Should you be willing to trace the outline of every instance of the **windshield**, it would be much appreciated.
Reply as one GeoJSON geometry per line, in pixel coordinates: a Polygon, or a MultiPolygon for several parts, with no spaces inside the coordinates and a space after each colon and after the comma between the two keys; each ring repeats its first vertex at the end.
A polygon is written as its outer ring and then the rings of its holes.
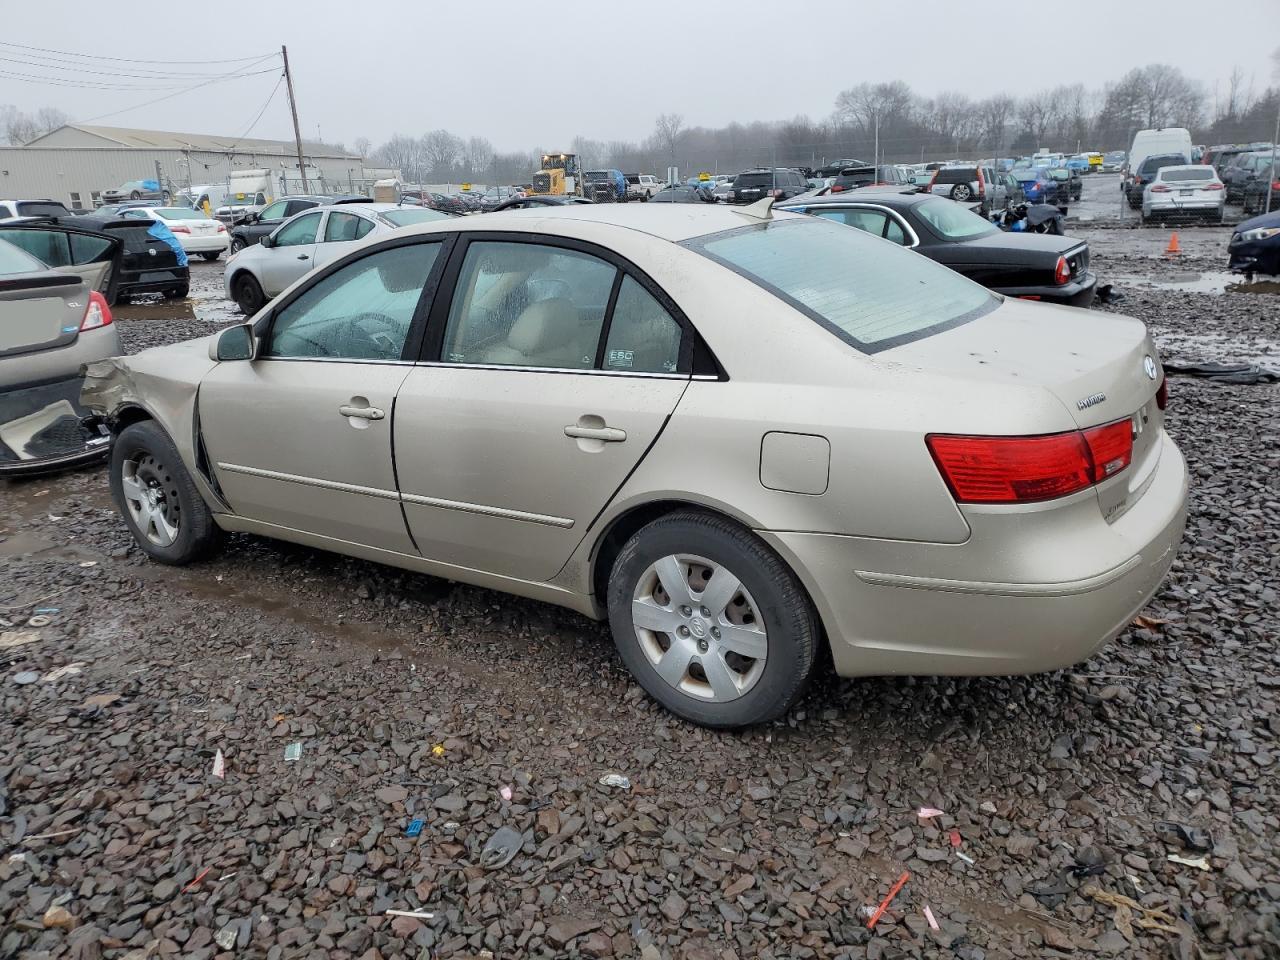
{"type": "Polygon", "coordinates": [[[857,349],[873,353],[922,338],[973,320],[995,308],[999,301],[981,286],[925,257],[867,233],[821,218],[806,218],[753,225],[688,241],[685,245],[754,282],[802,312],[857,349]]]}
{"type": "Polygon", "coordinates": [[[167,220],[209,220],[202,210],[179,207],[169,207],[167,208],[155,208],[154,212],[167,220]]]}
{"type": "Polygon", "coordinates": [[[35,272],[47,269],[45,264],[16,246],[4,240],[0,240],[0,275],[35,272]]]}
{"type": "Polygon", "coordinates": [[[916,214],[937,234],[945,239],[956,240],[967,239],[999,232],[999,229],[982,217],[963,206],[940,198],[930,198],[919,203],[915,208],[916,214]]]}
{"type": "Polygon", "coordinates": [[[17,203],[19,216],[64,216],[70,214],[65,206],[58,202],[47,201],[26,201],[17,203]]]}
{"type": "Polygon", "coordinates": [[[450,214],[424,207],[412,207],[383,212],[381,217],[395,226],[399,227],[452,218],[450,214]]]}
{"type": "Polygon", "coordinates": [[[1027,168],[1014,170],[1012,175],[1020,182],[1031,182],[1040,179],[1040,172],[1036,170],[1027,168]]]}

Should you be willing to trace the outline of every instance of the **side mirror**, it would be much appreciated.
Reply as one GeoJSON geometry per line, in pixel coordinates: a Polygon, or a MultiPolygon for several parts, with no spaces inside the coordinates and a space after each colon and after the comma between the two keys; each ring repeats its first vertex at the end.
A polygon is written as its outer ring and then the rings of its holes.
{"type": "Polygon", "coordinates": [[[252,328],[250,324],[242,324],[224,330],[211,341],[209,353],[211,359],[220,362],[254,359],[254,342],[252,328]]]}
{"type": "Polygon", "coordinates": [[[259,243],[262,246],[270,248],[274,245],[272,235],[268,234],[261,237],[259,243]]]}

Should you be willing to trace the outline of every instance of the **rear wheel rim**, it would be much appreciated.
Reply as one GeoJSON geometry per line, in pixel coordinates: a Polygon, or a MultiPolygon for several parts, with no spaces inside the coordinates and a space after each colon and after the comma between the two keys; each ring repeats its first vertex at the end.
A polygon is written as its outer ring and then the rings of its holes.
{"type": "Polygon", "coordinates": [[[150,452],[143,452],[123,462],[121,472],[121,490],[126,508],[134,524],[148,542],[159,547],[170,547],[177,539],[181,526],[181,510],[177,487],[170,471],[150,452]]]}
{"type": "Polygon", "coordinates": [[[695,555],[668,555],[651,564],[638,579],[631,603],[631,621],[640,650],[659,677],[674,689],[705,702],[727,703],[746,695],[762,677],[769,648],[763,612],[737,576],[725,566],[695,555]]]}

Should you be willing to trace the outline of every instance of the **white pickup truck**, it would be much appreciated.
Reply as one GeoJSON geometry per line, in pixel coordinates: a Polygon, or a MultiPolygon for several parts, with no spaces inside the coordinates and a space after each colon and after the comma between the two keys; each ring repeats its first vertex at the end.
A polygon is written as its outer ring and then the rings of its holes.
{"type": "Polygon", "coordinates": [[[664,184],[652,175],[625,175],[627,186],[627,200],[637,200],[646,201],[663,189],[664,184]]]}

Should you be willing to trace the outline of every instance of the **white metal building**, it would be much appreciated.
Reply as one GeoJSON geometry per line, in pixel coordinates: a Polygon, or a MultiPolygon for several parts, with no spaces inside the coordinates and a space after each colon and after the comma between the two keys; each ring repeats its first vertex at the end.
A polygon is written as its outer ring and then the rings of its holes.
{"type": "MultiPolygon", "coordinates": [[[[74,209],[90,209],[97,204],[101,192],[133,180],[156,179],[158,168],[166,186],[179,190],[191,185],[224,183],[232,169],[268,169],[278,171],[278,194],[302,192],[294,141],[228,137],[88,125],[67,124],[18,147],[0,147],[0,199],[57,199],[74,209]]],[[[329,145],[303,141],[303,154],[311,191],[348,192],[364,178],[361,157],[329,145]],[[317,172],[322,182],[312,182],[317,172]]]]}

